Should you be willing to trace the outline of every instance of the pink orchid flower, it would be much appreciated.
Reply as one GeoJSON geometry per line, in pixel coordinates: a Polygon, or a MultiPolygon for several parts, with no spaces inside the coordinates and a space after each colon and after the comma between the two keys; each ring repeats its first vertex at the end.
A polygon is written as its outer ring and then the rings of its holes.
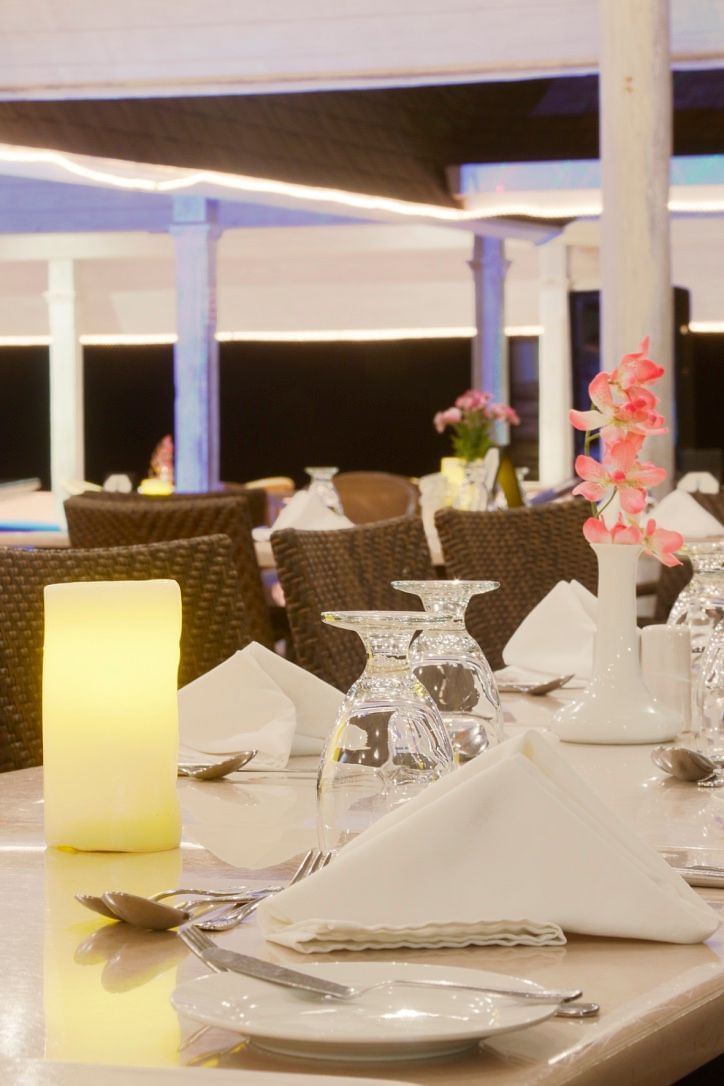
{"type": "Polygon", "coordinates": [[[621,403],[616,403],[613,398],[609,375],[602,371],[589,384],[589,393],[596,410],[583,411],[569,410],[569,420],[575,428],[587,431],[600,429],[603,441],[612,442],[615,438],[631,434],[646,436],[652,434],[666,433],[663,417],[654,410],[656,399],[649,390],[637,387],[627,390],[625,400],[621,403]]]}
{"type": "Polygon", "coordinates": [[[594,503],[603,500],[618,492],[622,511],[631,515],[638,515],[645,507],[648,487],[656,486],[666,478],[666,470],[648,462],[640,462],[636,460],[639,444],[636,439],[624,438],[606,448],[603,463],[599,462],[591,457],[582,455],[578,456],[575,463],[575,471],[585,481],[574,488],[573,495],[580,494],[594,503]]]}
{"type": "Polygon", "coordinates": [[[657,527],[655,519],[649,519],[642,535],[642,542],[645,552],[656,558],[665,565],[670,567],[683,564],[673,553],[684,546],[684,537],[678,532],[657,527]]]}
{"type": "Polygon", "coordinates": [[[445,429],[448,425],[454,425],[462,420],[462,411],[456,407],[452,407],[435,414],[433,421],[435,428],[439,433],[443,433],[445,429]]]}
{"type": "Polygon", "coordinates": [[[492,393],[486,392],[476,389],[469,389],[458,397],[455,402],[455,407],[463,411],[477,411],[486,407],[492,400],[492,393]]]}
{"type": "Polygon", "coordinates": [[[664,374],[664,368],[659,366],[647,357],[649,346],[649,337],[645,337],[642,341],[638,352],[623,356],[619,364],[610,375],[610,383],[617,386],[622,392],[626,392],[636,386],[641,386],[659,379],[664,374]]]}
{"type": "Polygon", "coordinates": [[[584,522],[583,529],[584,536],[589,543],[614,543],[636,545],[641,543],[642,537],[640,529],[635,525],[625,525],[621,518],[609,530],[602,520],[596,517],[590,517],[584,522]]]}

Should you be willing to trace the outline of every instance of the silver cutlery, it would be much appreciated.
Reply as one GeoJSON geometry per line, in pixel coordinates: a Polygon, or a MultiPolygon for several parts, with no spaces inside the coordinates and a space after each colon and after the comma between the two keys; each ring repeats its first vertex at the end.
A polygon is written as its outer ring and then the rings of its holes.
{"type": "MultiPolygon", "coordinates": [[[[133,898],[140,903],[156,903],[172,897],[195,898],[193,902],[184,902],[184,906],[197,903],[232,902],[246,901],[255,894],[273,892],[282,887],[275,887],[253,890],[246,887],[224,889],[208,889],[179,888],[161,891],[147,898],[137,895],[125,894],[126,898],[133,898]]],[[[113,910],[105,895],[97,895],[77,893],[74,898],[87,908],[111,919],[122,920],[113,910]]],[[[106,893],[121,893],[114,891],[110,891],[106,893]]]]}
{"type": "Polygon", "coordinates": [[[256,750],[240,752],[221,761],[201,763],[179,763],[177,767],[178,776],[185,777],[190,777],[197,780],[214,780],[219,779],[241,768],[254,758],[257,753],[256,750]]]}
{"type": "Polygon", "coordinates": [[[194,919],[199,921],[210,904],[218,904],[221,900],[228,903],[226,907],[240,904],[245,905],[251,902],[257,903],[269,894],[267,889],[253,894],[246,894],[241,900],[238,894],[211,898],[197,898],[177,906],[171,906],[150,900],[141,896],[120,891],[110,891],[103,894],[102,899],[117,919],[124,921],[132,926],[148,930],[165,931],[194,919]]]}
{"type": "Polygon", "coordinates": [[[283,986],[341,1000],[354,999],[372,991],[393,986],[473,991],[478,993],[500,995],[538,1004],[557,1004],[567,1017],[589,1017],[597,1014],[601,1008],[597,1004],[576,1002],[582,994],[580,989],[554,991],[542,989],[531,991],[460,983],[455,981],[394,978],[368,986],[357,988],[281,966],[219,947],[194,925],[190,924],[180,929],[179,934],[205,964],[218,971],[231,971],[283,986]]]}
{"type": "Polygon", "coordinates": [[[497,686],[499,693],[517,693],[535,696],[542,696],[564,686],[574,678],[574,674],[572,673],[567,675],[559,676],[541,683],[513,683],[499,682],[497,686]]]}
{"type": "Polygon", "coordinates": [[[701,753],[685,747],[675,747],[657,746],[651,753],[652,760],[656,766],[677,779],[684,781],[695,782],[701,787],[717,787],[724,786],[724,774],[719,766],[701,753]]]}
{"type": "MultiPolygon", "coordinates": [[[[209,913],[197,920],[192,918],[189,922],[180,927],[178,933],[183,940],[185,930],[190,924],[204,931],[221,932],[229,930],[239,924],[256,910],[266,894],[253,901],[241,904],[240,906],[224,907],[209,913]]],[[[311,848],[305,855],[301,863],[287,885],[292,885],[315,872],[328,864],[332,854],[311,848]]]]}

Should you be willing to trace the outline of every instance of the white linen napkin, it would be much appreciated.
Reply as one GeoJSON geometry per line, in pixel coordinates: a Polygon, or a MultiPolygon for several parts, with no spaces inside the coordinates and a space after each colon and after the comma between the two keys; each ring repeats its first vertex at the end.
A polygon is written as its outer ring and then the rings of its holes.
{"type": "Polygon", "coordinates": [[[721,536],[724,532],[724,526],[711,514],[698,503],[690,494],[683,490],[676,489],[667,494],[656,506],[652,514],[658,526],[681,533],[685,539],[698,539],[711,536],[721,536]]]}
{"type": "Polygon", "coordinates": [[[343,695],[333,687],[259,644],[254,641],[220,665],[181,689],[178,694],[179,704],[180,756],[182,760],[198,759],[200,754],[224,755],[243,750],[256,749],[259,753],[249,765],[249,769],[284,768],[290,756],[320,753],[325,739],[332,727],[343,695]]]}
{"type": "Polygon", "coordinates": [[[431,947],[497,944],[558,944],[566,940],[562,932],[686,943],[702,941],[718,928],[720,918],[654,851],[637,839],[631,829],[599,800],[563,759],[554,742],[531,730],[462,766],[371,827],[342,850],[328,867],[263,902],[257,913],[266,939],[305,952],[394,947],[431,947]]]}
{"type": "Polygon", "coordinates": [[[296,493],[282,510],[271,528],[253,528],[253,537],[258,541],[268,540],[272,532],[287,528],[294,528],[300,530],[335,530],[354,526],[353,522],[345,516],[336,513],[330,509],[314,494],[302,489],[296,493]]]}
{"type": "Polygon", "coordinates": [[[503,660],[507,667],[504,674],[497,673],[498,678],[514,681],[535,681],[536,674],[540,674],[540,682],[547,677],[571,674],[582,680],[592,675],[593,648],[596,626],[597,598],[578,582],[559,581],[525,618],[503,649],[503,660]],[[533,673],[533,678],[523,680],[524,673],[533,673]],[[515,679],[509,668],[515,668],[515,679]]]}

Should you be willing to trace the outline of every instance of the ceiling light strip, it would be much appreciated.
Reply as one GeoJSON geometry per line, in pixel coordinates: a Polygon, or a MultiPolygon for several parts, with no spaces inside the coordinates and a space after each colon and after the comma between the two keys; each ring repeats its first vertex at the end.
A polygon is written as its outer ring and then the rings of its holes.
{"type": "MultiPolygon", "coordinates": [[[[476,333],[474,326],[453,326],[449,327],[421,328],[362,329],[275,331],[233,331],[217,333],[216,339],[220,342],[376,342],[416,339],[471,339],[476,333]]],[[[116,333],[112,334],[86,334],[79,337],[82,346],[142,346],[173,345],[178,341],[174,333],[143,333],[137,334],[116,333]]],[[[51,340],[49,336],[29,336],[0,336],[0,347],[50,346],[51,340]]],[[[543,333],[540,325],[505,326],[506,337],[536,337],[543,333]]]]}
{"type": "Polygon", "coordinates": [[[712,321],[688,321],[688,328],[689,332],[697,334],[719,334],[724,333],[724,320],[712,321]]]}

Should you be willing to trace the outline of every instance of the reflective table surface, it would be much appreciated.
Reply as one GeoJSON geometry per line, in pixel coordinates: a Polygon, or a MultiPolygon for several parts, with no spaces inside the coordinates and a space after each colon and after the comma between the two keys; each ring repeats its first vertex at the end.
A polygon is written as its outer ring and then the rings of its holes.
{"type": "MultiPolygon", "coordinates": [[[[688,946],[571,936],[566,947],[495,947],[429,951],[385,951],[343,956],[366,961],[402,960],[473,967],[530,978],[548,987],[583,987],[585,997],[603,1005],[599,1020],[575,1021],[554,1018],[522,1031],[492,1038],[472,1054],[428,1062],[346,1064],[285,1058],[262,1053],[236,1035],[178,1019],[169,999],[175,986],[206,971],[173,933],[144,933],[91,914],[75,901],[74,894],[116,888],[147,894],[182,883],[217,885],[238,880],[277,880],[292,872],[299,854],[316,843],[314,759],[297,759],[286,773],[246,772],[234,779],[208,783],[180,780],[178,786],[184,817],[184,839],[180,850],[148,855],[86,854],[44,849],[42,826],[42,769],[0,775],[0,838],[2,999],[0,1003],[0,1083],[62,1084],[69,1081],[67,1063],[102,1065],[88,1081],[142,1085],[153,1080],[143,1068],[167,1068],[159,1082],[226,1082],[218,1068],[254,1072],[262,1086],[312,1075],[331,1084],[340,1076],[410,1083],[552,1084],[632,1082],[665,1086],[724,1051],[724,926],[704,944],[688,946]]],[[[665,777],[651,764],[649,747],[600,747],[561,744],[560,750],[587,782],[648,842],[680,863],[724,864],[724,789],[706,790],[665,777]]],[[[506,697],[506,725],[511,735],[521,726],[542,727],[566,693],[542,699],[506,697]]],[[[262,941],[252,920],[234,935],[234,944],[275,962],[303,968],[308,958],[262,941]]],[[[724,890],[707,888],[698,891],[724,917],[724,890]]]]}

